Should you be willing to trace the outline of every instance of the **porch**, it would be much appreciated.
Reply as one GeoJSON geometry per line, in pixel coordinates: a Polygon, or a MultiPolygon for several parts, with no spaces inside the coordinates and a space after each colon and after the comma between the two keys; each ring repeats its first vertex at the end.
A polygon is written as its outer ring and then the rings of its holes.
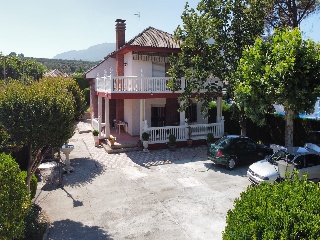
{"type": "MultiPolygon", "coordinates": [[[[198,145],[205,144],[207,137],[207,133],[212,133],[214,138],[217,139],[221,138],[224,134],[224,120],[222,119],[220,123],[198,124],[194,124],[190,125],[186,123],[185,125],[179,126],[150,127],[145,124],[142,131],[149,133],[150,136],[149,141],[149,149],[157,149],[166,148],[166,144],[170,141],[168,139],[170,134],[176,135],[177,147],[187,147],[187,139],[191,139],[194,141],[194,145],[198,145]]],[[[106,139],[110,135],[116,137],[116,141],[115,146],[111,147],[109,146],[105,146],[107,152],[120,152],[120,149],[124,149],[129,148],[139,150],[143,149],[138,144],[139,140],[142,140],[140,136],[132,136],[125,131],[125,126],[110,128],[110,132],[108,135],[105,130],[105,123],[101,123],[98,118],[92,118],[92,128],[99,131],[99,138],[106,139]]],[[[106,140],[107,144],[109,142],[106,140]]]]}
{"type": "MultiPolygon", "coordinates": [[[[141,151],[143,150],[143,147],[138,144],[140,137],[138,136],[132,136],[124,131],[124,129],[121,129],[120,135],[119,133],[115,128],[111,128],[110,130],[110,134],[115,137],[116,137],[116,140],[115,145],[111,147],[107,140],[103,141],[101,145],[105,149],[107,153],[118,153],[122,152],[141,151]]],[[[155,141],[152,145],[150,140],[149,144],[149,150],[155,150],[168,148],[167,145],[168,139],[165,139],[167,140],[161,142],[161,144],[159,140],[157,143],[155,141]]],[[[198,146],[205,145],[206,143],[206,139],[199,138],[194,136],[193,139],[192,147],[196,147],[198,146]]],[[[184,141],[180,140],[182,141],[177,142],[177,148],[181,148],[188,147],[186,140],[184,141]]]]}

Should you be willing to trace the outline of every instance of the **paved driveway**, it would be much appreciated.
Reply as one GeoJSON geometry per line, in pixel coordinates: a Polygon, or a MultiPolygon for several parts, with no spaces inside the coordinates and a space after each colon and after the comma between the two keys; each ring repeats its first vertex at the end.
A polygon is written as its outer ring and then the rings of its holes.
{"type": "Polygon", "coordinates": [[[101,148],[95,148],[91,133],[85,133],[79,134],[77,131],[69,143],[75,145],[75,150],[70,154],[71,164],[76,170],[72,173],[63,175],[63,187],[58,188],[56,182],[52,184],[39,184],[38,193],[35,200],[45,211],[50,218],[51,224],[48,239],[140,239],[163,239],[167,240],[176,239],[221,239],[221,234],[225,226],[225,220],[228,209],[232,208],[234,199],[240,196],[241,192],[245,190],[249,184],[246,178],[246,166],[230,172],[221,166],[214,165],[206,159],[206,147],[178,149],[174,152],[166,150],[153,151],[149,153],[139,152],[133,152],[117,154],[108,154],[101,148]]]}

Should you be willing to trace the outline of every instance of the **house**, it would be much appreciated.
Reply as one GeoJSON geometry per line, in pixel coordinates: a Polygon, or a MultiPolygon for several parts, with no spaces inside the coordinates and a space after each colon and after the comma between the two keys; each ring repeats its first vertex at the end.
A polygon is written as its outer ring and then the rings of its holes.
{"type": "Polygon", "coordinates": [[[71,76],[66,73],[64,73],[58,70],[59,69],[56,69],[52,70],[48,72],[44,73],[44,77],[64,77],[66,78],[73,77],[71,76]]]}
{"type": "MultiPolygon", "coordinates": [[[[160,146],[168,142],[168,134],[174,134],[177,138],[177,142],[186,142],[190,128],[193,140],[205,140],[209,132],[213,133],[215,138],[220,138],[224,132],[224,124],[221,107],[222,93],[217,95],[217,118],[216,123],[209,123],[200,112],[201,104],[191,99],[192,104],[187,110],[182,112],[177,111],[180,105],[178,98],[186,83],[185,79],[181,79],[181,91],[173,92],[168,89],[167,84],[170,78],[167,73],[170,66],[169,59],[170,55],[179,53],[180,49],[179,45],[169,33],[150,27],[146,29],[129,41],[125,42],[125,33],[126,27],[125,20],[116,19],[116,50],[107,56],[98,64],[85,73],[85,77],[90,83],[90,106],[92,117],[92,127],[100,131],[100,135],[109,136],[111,127],[124,125],[126,132],[132,136],[141,136],[143,132],[148,132],[150,136],[149,145],[160,146]]],[[[222,84],[216,77],[207,81],[216,84],[222,84]]]]}

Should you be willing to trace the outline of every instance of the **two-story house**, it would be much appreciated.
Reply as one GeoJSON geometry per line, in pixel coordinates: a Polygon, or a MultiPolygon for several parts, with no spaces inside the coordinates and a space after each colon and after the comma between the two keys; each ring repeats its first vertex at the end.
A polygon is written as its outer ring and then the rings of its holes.
{"type": "MultiPolygon", "coordinates": [[[[206,139],[208,131],[213,133],[215,138],[220,138],[224,132],[224,125],[221,108],[222,93],[217,96],[217,123],[209,123],[200,112],[201,104],[189,99],[192,103],[187,110],[179,113],[178,109],[181,104],[178,99],[179,94],[183,91],[186,81],[181,78],[181,91],[175,92],[170,91],[167,86],[169,78],[167,72],[170,66],[169,55],[178,54],[180,50],[179,43],[175,42],[172,34],[150,27],[146,29],[129,41],[125,42],[125,33],[126,27],[125,20],[116,19],[116,50],[108,55],[101,62],[85,73],[85,78],[90,81],[90,93],[91,98],[90,105],[93,128],[98,130],[106,137],[110,135],[110,127],[120,124],[125,125],[126,132],[132,136],[141,136],[146,130],[150,135],[149,143],[160,146],[168,141],[168,134],[175,134],[178,142],[187,141],[189,128],[187,128],[190,123],[192,140],[206,139]]],[[[220,84],[219,79],[208,79],[216,84],[220,84]]]]}

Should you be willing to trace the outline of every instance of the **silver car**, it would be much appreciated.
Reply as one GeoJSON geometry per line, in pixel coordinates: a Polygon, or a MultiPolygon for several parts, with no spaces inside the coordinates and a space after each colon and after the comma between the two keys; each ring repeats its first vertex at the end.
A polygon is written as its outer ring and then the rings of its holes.
{"type": "Polygon", "coordinates": [[[247,176],[249,180],[252,184],[257,185],[264,181],[273,183],[275,181],[280,181],[279,166],[279,162],[285,162],[288,164],[293,165],[293,169],[299,171],[298,175],[301,176],[307,174],[309,180],[316,182],[319,182],[320,178],[320,147],[314,144],[308,143],[303,147],[282,148],[276,152],[272,155],[263,160],[257,162],[250,165],[247,172],[247,176]]]}

